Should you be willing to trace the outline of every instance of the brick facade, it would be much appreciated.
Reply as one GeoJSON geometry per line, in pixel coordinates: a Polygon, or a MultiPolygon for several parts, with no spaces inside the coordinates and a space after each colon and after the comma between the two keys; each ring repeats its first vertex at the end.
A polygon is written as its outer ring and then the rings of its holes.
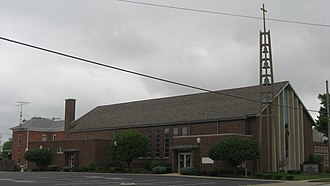
{"type": "Polygon", "coordinates": [[[25,152],[26,150],[31,149],[30,143],[33,142],[39,142],[44,140],[49,141],[65,140],[64,139],[64,132],[62,131],[54,132],[42,131],[18,130],[14,130],[13,133],[12,137],[13,141],[12,146],[12,159],[15,160],[19,167],[20,166],[26,166],[27,162],[24,158],[25,152]]]}
{"type": "MultiPolygon", "coordinates": [[[[225,137],[232,136],[237,136],[254,139],[259,145],[261,157],[257,160],[247,162],[248,171],[270,171],[279,170],[280,159],[290,150],[291,163],[286,166],[292,168],[298,167],[301,158],[305,159],[314,151],[312,131],[313,120],[306,110],[300,111],[286,110],[282,107],[270,108],[270,116],[267,127],[267,118],[260,114],[260,105],[251,105],[250,101],[245,105],[239,104],[240,108],[236,107],[227,114],[227,105],[223,106],[221,102],[209,111],[213,119],[205,118],[206,113],[202,110],[199,116],[204,119],[188,122],[189,117],[195,117],[195,112],[200,111],[199,107],[192,109],[192,113],[186,112],[190,107],[180,110],[188,115],[179,115],[170,108],[165,108],[165,104],[178,107],[178,100],[184,101],[188,105],[192,105],[192,100],[182,97],[177,97],[167,103],[165,98],[155,101],[162,103],[161,108],[165,109],[167,113],[152,112],[157,106],[153,100],[131,104],[127,103],[120,110],[113,113],[112,106],[97,107],[94,111],[87,114],[92,116],[87,119],[83,117],[75,121],[75,99],[66,99],[65,124],[63,131],[58,133],[36,132],[30,131],[29,142],[29,148],[37,148],[41,146],[52,149],[52,164],[62,166],[74,166],[78,168],[87,167],[89,163],[95,163],[97,167],[105,168],[108,164],[107,148],[111,145],[116,134],[130,128],[134,128],[143,132],[150,140],[150,147],[146,156],[133,161],[132,164],[133,168],[144,168],[153,161],[158,161],[171,165],[173,172],[178,172],[180,166],[192,166],[200,170],[223,169],[231,169],[229,165],[221,161],[212,162],[208,157],[208,152],[211,147],[225,137]],[[181,122],[175,122],[148,124],[137,124],[131,121],[131,115],[141,108],[147,109],[136,116],[137,122],[144,121],[141,115],[146,117],[147,122],[151,122],[150,116],[162,122],[164,118],[174,121],[168,114],[183,119],[181,122]],[[237,116],[236,112],[248,108],[242,117],[228,117],[232,115],[237,116]],[[288,123],[291,136],[287,138],[284,126],[288,123]],[[226,114],[227,118],[214,117],[219,113],[226,114]],[[111,121],[109,115],[121,113],[111,121]],[[255,114],[250,114],[250,108],[257,110],[255,114]],[[196,138],[201,138],[201,143],[197,145],[196,138]],[[117,122],[123,122],[122,126],[117,126],[117,122]],[[126,112],[132,112],[126,119],[126,112]],[[103,121],[98,123],[100,127],[94,127],[98,121],[103,121]],[[113,126],[105,126],[114,121],[113,126]],[[291,157],[299,157],[299,162],[291,157]],[[299,144],[300,137],[305,141],[299,144]],[[80,128],[79,122],[86,126],[80,128]],[[285,121],[285,112],[289,113],[285,121]],[[51,140],[55,134],[57,140],[51,140]],[[46,135],[47,141],[41,140],[46,135]],[[154,115],[144,115],[147,113],[154,113],[154,115]],[[287,142],[290,146],[286,149],[287,142]],[[280,150],[282,154],[276,154],[280,150]],[[134,104],[138,106],[134,109],[134,104]],[[219,104],[223,109],[219,109],[219,104]]],[[[18,149],[18,131],[14,131],[13,138],[13,158],[18,159],[17,154],[27,148],[27,141],[22,142],[18,149]]],[[[206,103],[200,100],[196,103],[204,109],[208,109],[208,105],[213,106],[213,98],[208,95],[193,95],[194,99],[204,98],[206,103]]],[[[288,84],[284,83],[287,93],[291,96],[288,100],[292,107],[302,106],[288,84]]],[[[281,104],[285,101],[282,88],[278,98],[273,102],[281,104]]],[[[27,137],[26,133],[20,131],[23,140],[27,137]]],[[[254,89],[259,90],[259,87],[254,87],[254,89]]],[[[216,97],[216,101],[221,97],[216,97]]],[[[116,108],[122,106],[118,104],[116,108]]]]}

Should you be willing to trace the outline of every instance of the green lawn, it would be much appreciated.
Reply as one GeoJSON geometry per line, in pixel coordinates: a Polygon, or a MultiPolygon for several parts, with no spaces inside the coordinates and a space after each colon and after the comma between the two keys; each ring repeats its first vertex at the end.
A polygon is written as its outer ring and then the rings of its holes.
{"type": "Polygon", "coordinates": [[[319,182],[329,182],[330,180],[330,173],[325,173],[323,174],[306,174],[294,175],[294,180],[311,180],[315,181],[319,180],[319,182]]]}
{"type": "Polygon", "coordinates": [[[325,178],[321,179],[319,179],[308,181],[311,182],[330,182],[330,178],[325,178]]]}

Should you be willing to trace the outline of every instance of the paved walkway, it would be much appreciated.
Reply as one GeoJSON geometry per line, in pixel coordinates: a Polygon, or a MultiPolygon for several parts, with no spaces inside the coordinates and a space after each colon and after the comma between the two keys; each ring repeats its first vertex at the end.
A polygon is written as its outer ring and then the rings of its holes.
{"type": "Polygon", "coordinates": [[[263,184],[257,185],[260,186],[274,186],[272,185],[277,186],[330,186],[330,183],[315,182],[301,181],[284,181],[280,183],[275,183],[263,184]]]}
{"type": "MultiPolygon", "coordinates": [[[[330,183],[328,182],[309,182],[308,180],[298,181],[294,181],[276,180],[271,180],[253,179],[247,179],[250,180],[256,180],[269,182],[270,183],[262,184],[258,184],[258,186],[330,186],[330,183]],[[277,183],[274,183],[275,182],[277,183]]],[[[205,177],[206,178],[223,179],[242,180],[246,180],[243,178],[239,178],[221,177],[205,177]]],[[[186,176],[176,173],[172,173],[170,174],[166,174],[164,175],[177,176],[186,176]]],[[[189,176],[187,177],[192,177],[203,178],[203,176],[189,176]]]]}

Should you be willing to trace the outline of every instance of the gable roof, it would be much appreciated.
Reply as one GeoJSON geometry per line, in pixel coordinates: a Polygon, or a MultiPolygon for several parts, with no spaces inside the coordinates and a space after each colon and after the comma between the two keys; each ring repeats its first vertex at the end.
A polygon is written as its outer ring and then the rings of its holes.
{"type": "MultiPolygon", "coordinates": [[[[69,131],[101,130],[108,129],[151,126],[175,124],[192,123],[211,121],[216,121],[238,119],[243,119],[249,116],[257,116],[261,110],[261,104],[258,102],[221,95],[219,94],[225,94],[255,100],[260,100],[260,85],[246,87],[216,91],[216,93],[210,93],[210,92],[163,98],[146,100],[102,106],[98,106],[71,124],[74,128],[69,131]]],[[[289,85],[288,81],[274,83],[274,95],[278,95],[285,87],[289,85]]]]}
{"type": "Polygon", "coordinates": [[[49,119],[44,118],[40,118],[36,117],[37,118],[33,118],[25,122],[21,125],[18,125],[10,129],[13,130],[25,130],[42,131],[53,131],[51,132],[60,131],[64,131],[64,120],[60,120],[56,121],[49,119]]]}

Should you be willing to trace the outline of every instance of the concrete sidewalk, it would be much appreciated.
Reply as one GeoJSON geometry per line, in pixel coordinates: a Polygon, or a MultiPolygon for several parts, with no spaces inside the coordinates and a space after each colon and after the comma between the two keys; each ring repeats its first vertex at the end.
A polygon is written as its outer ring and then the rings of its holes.
{"type": "MultiPolygon", "coordinates": [[[[309,182],[309,180],[295,181],[276,180],[272,180],[266,179],[268,180],[258,179],[252,179],[248,178],[248,180],[251,180],[268,182],[270,183],[257,184],[257,186],[298,186],[330,186],[330,183],[328,182],[309,182]]],[[[173,176],[190,177],[214,179],[224,179],[239,180],[243,181],[246,179],[244,178],[240,178],[222,177],[214,177],[202,176],[182,175],[178,173],[172,173],[168,174],[164,174],[164,175],[169,176],[173,176]]],[[[249,185],[248,183],[247,185],[249,185]]]]}
{"type": "Polygon", "coordinates": [[[309,182],[306,180],[302,181],[285,181],[278,183],[261,184],[257,186],[274,186],[272,185],[277,186],[330,186],[330,183],[318,182],[309,182]]]}

